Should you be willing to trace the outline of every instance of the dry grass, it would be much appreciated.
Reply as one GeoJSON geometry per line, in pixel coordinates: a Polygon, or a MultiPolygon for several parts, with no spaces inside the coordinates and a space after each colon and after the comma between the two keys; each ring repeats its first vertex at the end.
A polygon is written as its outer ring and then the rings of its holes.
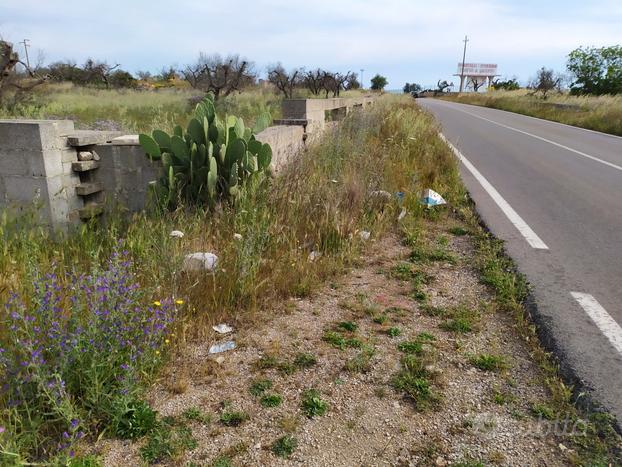
{"type": "Polygon", "coordinates": [[[485,93],[466,93],[444,97],[444,99],[467,104],[477,105],[509,111],[589,129],[622,136],[622,96],[573,96],[566,94],[553,93],[546,100],[530,95],[528,90],[523,89],[515,91],[496,91],[485,93]]]}

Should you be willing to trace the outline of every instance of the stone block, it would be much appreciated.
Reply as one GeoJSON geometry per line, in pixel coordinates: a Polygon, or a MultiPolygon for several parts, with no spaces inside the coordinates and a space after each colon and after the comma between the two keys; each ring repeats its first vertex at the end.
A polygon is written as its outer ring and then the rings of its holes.
{"type": "Polygon", "coordinates": [[[28,152],[21,150],[5,148],[6,147],[0,147],[0,174],[5,175],[21,175],[25,176],[30,174],[31,171],[29,159],[30,155],[28,152]]]}
{"type": "Polygon", "coordinates": [[[34,177],[12,176],[5,176],[4,181],[6,197],[9,201],[26,202],[31,202],[34,200],[39,200],[46,204],[48,197],[47,180],[41,177],[33,178],[34,177]]]}

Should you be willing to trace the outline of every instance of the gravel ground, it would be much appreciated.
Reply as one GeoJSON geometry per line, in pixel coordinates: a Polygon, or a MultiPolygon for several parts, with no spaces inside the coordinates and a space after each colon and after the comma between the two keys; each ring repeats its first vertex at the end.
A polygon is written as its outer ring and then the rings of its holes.
{"type": "MultiPolygon", "coordinates": [[[[439,328],[442,318],[427,315],[422,305],[411,297],[412,285],[387,274],[394,265],[407,260],[410,251],[393,235],[370,241],[370,252],[361,265],[308,298],[290,300],[266,312],[265,318],[251,328],[238,329],[232,334],[239,348],[222,354],[218,360],[207,354],[212,343],[227,340],[215,334],[212,340],[191,347],[175,361],[149,395],[149,401],[161,415],[177,416],[192,406],[213,415],[210,424],[190,423],[198,446],[167,465],[211,465],[215,459],[226,454],[234,465],[374,466],[379,465],[474,465],[550,466],[565,465],[569,451],[562,440],[531,414],[532,404],[548,400],[542,373],[530,357],[528,348],[517,335],[512,318],[491,308],[491,293],[479,282],[477,273],[472,267],[474,252],[471,238],[435,231],[442,227],[430,225],[426,234],[430,240],[442,233],[450,240],[446,248],[459,258],[456,265],[440,262],[414,265],[433,279],[423,287],[431,306],[465,305],[483,310],[477,330],[462,335],[439,328]],[[437,375],[432,389],[442,397],[437,405],[421,410],[391,386],[391,379],[400,368],[401,353],[396,344],[413,339],[420,332],[432,333],[437,340],[425,347],[434,360],[429,370],[437,375]],[[322,340],[325,331],[341,321],[354,321],[358,326],[355,336],[376,349],[366,372],[349,372],[343,366],[360,351],[352,348],[341,350],[322,340]],[[274,355],[281,361],[292,361],[298,352],[314,353],[318,364],[288,375],[277,369],[258,369],[256,363],[261,356],[274,355]],[[269,393],[280,393],[284,401],[276,408],[264,408],[248,390],[252,380],[269,377],[274,383],[269,393]],[[308,418],[301,412],[302,391],[315,387],[330,407],[324,416],[308,418]],[[502,372],[485,372],[470,365],[469,356],[481,353],[504,355],[510,365],[502,372]],[[218,420],[224,401],[229,401],[231,408],[248,412],[250,419],[236,427],[224,427],[218,420]],[[287,460],[273,455],[270,445],[286,433],[298,440],[298,446],[287,460]],[[376,324],[370,316],[392,307],[387,324],[376,324]],[[389,337],[388,327],[400,327],[401,335],[389,337]],[[495,401],[495,394],[505,394],[504,402],[495,401]]],[[[95,447],[107,466],[140,466],[139,443],[103,439],[95,447]]]]}

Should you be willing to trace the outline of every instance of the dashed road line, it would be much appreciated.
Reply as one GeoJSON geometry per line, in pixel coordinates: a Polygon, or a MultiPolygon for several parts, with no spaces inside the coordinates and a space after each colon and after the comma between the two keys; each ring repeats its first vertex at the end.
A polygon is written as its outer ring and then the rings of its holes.
{"type": "Polygon", "coordinates": [[[622,354],[622,329],[619,325],[600,304],[592,295],[586,293],[576,292],[569,292],[584,310],[617,351],[618,353],[622,354]]]}

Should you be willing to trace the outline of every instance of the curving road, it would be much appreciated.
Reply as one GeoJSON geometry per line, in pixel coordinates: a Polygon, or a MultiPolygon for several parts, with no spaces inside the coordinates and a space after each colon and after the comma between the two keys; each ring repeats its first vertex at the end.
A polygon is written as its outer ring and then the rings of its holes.
{"type": "Polygon", "coordinates": [[[431,99],[419,99],[418,103],[436,116],[445,137],[462,160],[461,174],[482,218],[496,236],[506,241],[506,249],[530,282],[537,307],[534,317],[546,341],[560,359],[563,372],[580,383],[579,388],[588,390],[594,399],[617,417],[619,427],[622,420],[622,261],[622,138],[498,110],[431,99]]]}

